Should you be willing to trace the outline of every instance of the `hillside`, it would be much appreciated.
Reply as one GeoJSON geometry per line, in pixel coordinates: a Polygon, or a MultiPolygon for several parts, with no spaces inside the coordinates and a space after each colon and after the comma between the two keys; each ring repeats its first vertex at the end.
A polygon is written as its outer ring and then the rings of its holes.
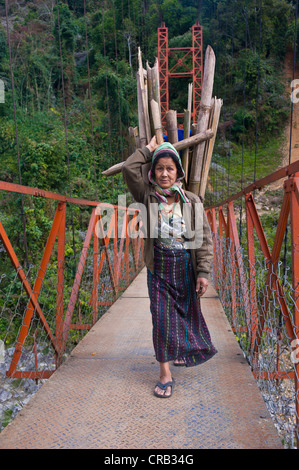
{"type": "MultiPolygon", "coordinates": [[[[291,154],[290,163],[299,159],[299,104],[294,102],[293,106],[292,119],[291,147],[291,154]]],[[[285,80],[286,92],[290,94],[293,90],[291,86],[293,78],[293,65],[294,55],[292,50],[288,50],[285,57],[285,80]]],[[[289,153],[290,131],[290,119],[286,124],[286,128],[285,130],[287,146],[285,150],[285,157],[286,165],[289,161],[289,153]]],[[[299,64],[296,60],[294,73],[295,81],[299,76],[299,64]]],[[[298,94],[294,92],[294,97],[298,102],[298,94]]],[[[298,86],[296,84],[295,90],[298,86]]]]}
{"type": "MultiPolygon", "coordinates": [[[[75,196],[115,203],[118,195],[126,191],[121,175],[106,179],[101,172],[129,155],[128,126],[137,126],[136,82],[137,48],[141,47],[144,56],[152,65],[157,55],[157,29],[163,20],[168,27],[170,47],[191,46],[191,26],[198,20],[203,26],[204,50],[209,43],[213,47],[217,59],[215,77],[214,94],[223,99],[220,129],[213,158],[213,162],[207,204],[222,199],[252,181],[255,173],[257,178],[269,173],[281,163],[281,147],[283,140],[283,130],[289,120],[290,106],[281,66],[289,47],[293,46],[294,28],[294,2],[283,0],[267,0],[260,11],[255,1],[215,0],[196,1],[192,0],[127,0],[88,1],[84,12],[84,4],[71,0],[59,2],[59,11],[54,0],[9,1],[8,14],[11,51],[11,62],[8,51],[4,2],[0,3],[0,78],[5,84],[5,103],[0,105],[0,180],[14,182],[75,196]],[[14,113],[10,75],[10,65],[13,70],[16,108],[14,113]],[[15,120],[17,124],[18,142],[16,138],[15,120]]],[[[53,217],[54,206],[46,205],[44,201],[25,200],[24,208],[32,253],[44,243],[42,233],[53,217]]],[[[7,229],[15,244],[22,248],[22,238],[15,234],[23,231],[20,216],[20,199],[1,193],[0,200],[1,216],[6,218],[7,229]]],[[[171,107],[182,106],[187,102],[187,87],[179,82],[172,87],[174,99],[171,107]]],[[[78,231],[83,215],[79,213],[74,216],[78,231]]]]}
{"type": "MultiPolygon", "coordinates": [[[[279,150],[281,157],[277,167],[278,168],[282,167],[299,160],[299,104],[294,102],[289,118],[284,124],[284,127],[281,146],[279,150]],[[291,130],[291,119],[292,121],[292,133],[291,130]]],[[[267,214],[271,207],[271,211],[280,210],[283,195],[281,189],[283,185],[283,180],[279,180],[279,181],[272,183],[264,188],[255,195],[255,198],[260,215],[267,214]]],[[[293,50],[289,49],[286,54],[284,62],[284,67],[283,74],[285,86],[285,91],[289,98],[291,103],[292,84],[293,76],[298,77],[299,75],[299,65],[297,60],[295,63],[295,71],[293,70],[294,58],[294,54],[293,50]]],[[[294,93],[294,97],[296,98],[296,93],[294,93]]]]}

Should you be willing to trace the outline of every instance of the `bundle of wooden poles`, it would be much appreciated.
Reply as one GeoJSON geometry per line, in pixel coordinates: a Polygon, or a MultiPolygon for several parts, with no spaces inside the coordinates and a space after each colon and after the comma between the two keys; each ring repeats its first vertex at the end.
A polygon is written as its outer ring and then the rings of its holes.
{"type": "MultiPolygon", "coordinates": [[[[222,104],[222,100],[212,96],[214,79],[215,63],[215,55],[213,49],[208,45],[205,56],[204,71],[202,86],[200,108],[196,123],[191,124],[192,94],[192,84],[189,84],[187,109],[184,110],[184,140],[178,140],[177,111],[169,110],[166,115],[166,121],[164,134],[161,119],[160,93],[158,63],[157,59],[152,69],[147,62],[145,70],[143,66],[141,49],[138,50],[139,68],[137,75],[138,116],[139,126],[135,128],[129,127],[129,133],[132,152],[147,145],[155,134],[158,143],[162,143],[166,134],[169,142],[181,153],[182,163],[185,173],[184,188],[198,195],[204,200],[208,177],[222,104]]],[[[102,173],[109,176],[120,172],[124,162],[120,162],[102,173]]],[[[145,179],[149,168],[145,168],[143,172],[145,179]]]]}

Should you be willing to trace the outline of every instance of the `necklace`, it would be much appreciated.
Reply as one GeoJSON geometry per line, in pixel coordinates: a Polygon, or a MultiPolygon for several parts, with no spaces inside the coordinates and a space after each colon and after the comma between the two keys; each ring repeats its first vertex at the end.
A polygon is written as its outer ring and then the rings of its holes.
{"type": "Polygon", "coordinates": [[[166,210],[164,206],[162,209],[162,211],[167,214],[170,214],[174,209],[175,202],[174,204],[173,202],[173,205],[171,209],[170,210],[166,210]]]}
{"type": "Polygon", "coordinates": [[[166,210],[165,205],[165,204],[160,203],[160,207],[163,212],[167,214],[171,213],[174,209],[176,202],[178,202],[179,198],[179,196],[180,195],[176,194],[175,193],[174,200],[172,203],[168,203],[168,199],[167,201],[167,205],[170,206],[172,205],[172,208],[170,210],[166,210]]]}
{"type": "Polygon", "coordinates": [[[169,210],[166,209],[165,204],[161,204],[160,202],[160,209],[161,213],[167,215],[173,213],[175,206],[176,203],[175,202],[171,204],[167,204],[169,205],[173,205],[172,206],[169,210]]]}

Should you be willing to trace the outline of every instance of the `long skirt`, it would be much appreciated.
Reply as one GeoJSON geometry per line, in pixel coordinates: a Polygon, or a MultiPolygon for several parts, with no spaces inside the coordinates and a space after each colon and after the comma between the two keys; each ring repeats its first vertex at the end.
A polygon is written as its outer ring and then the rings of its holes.
{"type": "Polygon", "coordinates": [[[176,359],[183,360],[187,367],[198,365],[213,357],[217,352],[211,341],[210,334],[201,311],[200,300],[197,296],[194,272],[192,267],[191,254],[186,249],[169,248],[159,244],[154,244],[154,274],[147,270],[147,279],[153,325],[153,343],[157,362],[168,362],[176,359]]]}

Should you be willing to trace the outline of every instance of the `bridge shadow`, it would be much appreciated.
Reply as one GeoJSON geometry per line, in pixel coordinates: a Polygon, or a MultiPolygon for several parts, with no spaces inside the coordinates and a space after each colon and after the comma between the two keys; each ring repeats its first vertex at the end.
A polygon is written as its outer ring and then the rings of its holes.
{"type": "Polygon", "coordinates": [[[10,424],[0,433],[0,448],[55,449],[244,449],[266,449],[283,448],[250,369],[237,343],[214,288],[210,287],[207,293],[202,299],[202,309],[218,354],[206,363],[194,368],[173,368],[176,385],[173,396],[169,399],[158,399],[153,394],[153,388],[158,378],[159,368],[154,356],[151,334],[152,329],[146,280],[146,269],[143,269],[129,287],[96,324],[73,351],[70,357],[50,378],[10,424]]]}

